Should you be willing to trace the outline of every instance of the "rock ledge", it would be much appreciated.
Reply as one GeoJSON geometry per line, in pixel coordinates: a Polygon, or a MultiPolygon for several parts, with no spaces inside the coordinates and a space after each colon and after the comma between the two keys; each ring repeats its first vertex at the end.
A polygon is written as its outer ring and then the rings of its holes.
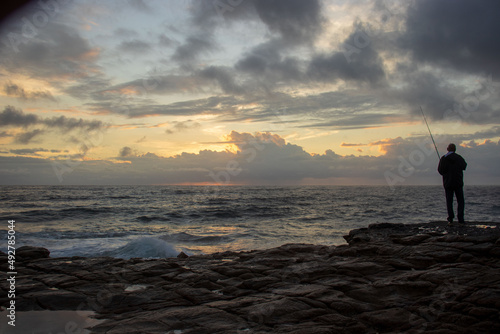
{"type": "MultiPolygon", "coordinates": [[[[106,257],[90,258],[75,257],[49,258],[48,250],[26,247],[17,264],[16,310],[94,310],[106,321],[94,327],[91,333],[350,333],[500,333],[500,223],[469,223],[465,226],[447,226],[444,221],[423,224],[377,224],[350,232],[345,238],[349,244],[337,246],[290,244],[271,249],[237,253],[229,252],[206,255],[152,260],[134,259],[126,260],[106,257]]],[[[8,305],[6,280],[0,284],[2,306],[8,305]]],[[[6,272],[6,254],[1,253],[0,266],[6,272]]]]}

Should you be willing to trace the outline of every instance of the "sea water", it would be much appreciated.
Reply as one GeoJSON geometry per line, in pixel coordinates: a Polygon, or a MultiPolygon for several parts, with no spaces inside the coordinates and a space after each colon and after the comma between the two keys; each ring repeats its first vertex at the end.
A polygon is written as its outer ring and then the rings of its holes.
{"type": "MultiPolygon", "coordinates": [[[[8,220],[15,220],[16,246],[28,245],[45,247],[51,251],[51,256],[98,256],[158,258],[176,256],[180,251],[193,254],[260,249],[273,247],[288,243],[309,243],[331,245],[346,243],[343,238],[350,230],[379,222],[404,223],[418,223],[447,219],[443,187],[439,186],[404,186],[393,189],[387,186],[170,186],[1,186],[0,232],[0,238],[6,241],[8,220]]],[[[500,221],[500,186],[466,186],[465,190],[466,204],[466,220],[481,222],[500,221]]]]}

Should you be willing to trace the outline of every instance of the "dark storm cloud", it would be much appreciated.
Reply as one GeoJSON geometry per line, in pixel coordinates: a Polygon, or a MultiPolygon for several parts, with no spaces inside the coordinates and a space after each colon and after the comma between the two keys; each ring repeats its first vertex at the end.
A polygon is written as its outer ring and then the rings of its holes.
{"type": "MultiPolygon", "coordinates": [[[[172,58],[181,65],[184,73],[152,75],[144,79],[138,79],[86,93],[95,101],[87,104],[99,112],[111,112],[136,117],[151,115],[171,115],[215,112],[215,114],[233,114],[238,104],[228,105],[226,96],[213,96],[213,100],[224,100],[217,110],[210,107],[204,109],[204,104],[197,100],[163,106],[142,100],[150,94],[171,94],[182,92],[225,94],[236,95],[235,103],[266,103],[264,98],[276,93],[277,89],[295,84],[334,82],[338,80],[347,80],[361,82],[380,83],[384,77],[384,73],[379,56],[373,48],[367,47],[349,63],[341,51],[330,54],[317,55],[310,59],[297,59],[290,50],[295,50],[297,45],[308,44],[321,34],[323,18],[321,14],[321,4],[317,1],[297,1],[248,1],[226,3],[233,9],[220,10],[212,1],[196,1],[191,4],[194,29],[182,44],[175,49],[172,58]],[[223,22],[230,24],[237,20],[261,20],[271,33],[268,40],[253,47],[234,63],[234,67],[210,65],[201,68],[195,63],[202,55],[216,50],[216,42],[214,36],[214,27],[223,22]],[[128,88],[136,90],[137,94],[128,96],[122,95],[122,90],[128,88]],[[185,109],[183,105],[192,105],[192,110],[185,109]]],[[[80,86],[71,87],[70,93],[74,96],[85,93],[87,89],[80,86]]],[[[259,114],[247,115],[249,119],[267,118],[265,111],[259,114]]],[[[354,39],[355,31],[347,40],[354,39]]]]}
{"type": "Polygon", "coordinates": [[[288,56],[284,57],[280,54],[283,49],[283,43],[278,40],[272,40],[255,46],[250,52],[244,54],[242,58],[235,63],[235,69],[248,75],[254,76],[269,84],[273,84],[277,82],[289,82],[293,80],[297,81],[302,80],[304,76],[300,67],[300,61],[293,57],[288,56]]]}
{"type": "Polygon", "coordinates": [[[413,55],[417,60],[436,64],[442,66],[449,66],[458,70],[486,74],[492,74],[497,78],[500,74],[500,64],[498,60],[500,56],[500,21],[497,16],[500,11],[500,2],[495,0],[472,1],[464,0],[419,0],[409,9],[406,24],[406,32],[401,38],[400,42],[401,46],[412,51],[413,55]]]}
{"type": "Polygon", "coordinates": [[[244,0],[237,0],[230,3],[224,0],[220,1],[203,0],[199,1],[192,1],[189,9],[191,14],[191,23],[196,26],[204,30],[213,31],[216,26],[225,23],[245,19],[254,19],[256,16],[255,8],[252,1],[244,0]]]}
{"type": "Polygon", "coordinates": [[[402,83],[384,92],[384,98],[388,98],[394,103],[400,103],[405,110],[409,110],[413,115],[421,117],[420,105],[428,117],[433,120],[455,121],[455,118],[468,123],[481,124],[488,124],[500,122],[500,100],[498,94],[500,90],[496,82],[491,81],[492,77],[486,78],[477,77],[473,78],[457,76],[456,72],[450,73],[442,69],[431,71],[427,69],[422,69],[418,66],[399,64],[396,69],[397,74],[392,74],[393,78],[396,78],[402,83]],[[470,86],[477,87],[472,91],[470,86]],[[456,83],[460,80],[464,85],[456,83]]]}
{"type": "Polygon", "coordinates": [[[235,82],[235,76],[231,68],[219,66],[211,66],[197,72],[201,78],[203,78],[215,81],[224,93],[231,94],[243,94],[246,90],[235,82]]]}
{"type": "Polygon", "coordinates": [[[453,106],[461,91],[447,84],[439,77],[430,72],[418,70],[414,71],[408,70],[404,68],[400,68],[405,84],[402,88],[393,90],[391,93],[395,98],[407,104],[409,110],[412,110],[414,114],[421,114],[420,105],[428,117],[435,120],[442,119],[445,111],[453,106]]]}
{"type": "MultiPolygon", "coordinates": [[[[106,126],[103,122],[94,120],[87,120],[72,118],[68,118],[64,116],[45,118],[41,118],[34,114],[26,114],[22,111],[11,106],[7,106],[0,114],[0,126],[4,127],[7,126],[26,127],[37,125],[43,125],[51,128],[55,128],[60,130],[66,132],[76,129],[79,129],[89,131],[97,130],[105,128],[106,126]]],[[[33,136],[42,133],[41,132],[32,131],[33,136]]],[[[31,136],[28,141],[32,138],[31,136]]]]}
{"type": "MultiPolygon", "coordinates": [[[[215,50],[216,44],[212,36],[216,27],[222,24],[226,29],[232,22],[250,20],[262,22],[270,32],[270,40],[255,47],[236,64],[236,68],[250,76],[259,76],[266,70],[266,77],[261,79],[268,82],[268,86],[272,87],[275,81],[297,79],[300,75],[297,62],[293,57],[281,57],[280,54],[298,45],[312,45],[316,38],[321,34],[324,20],[321,14],[321,6],[319,1],[283,0],[264,1],[260,0],[244,0],[233,2],[194,1],[191,6],[192,22],[199,30],[199,34],[188,37],[184,44],[180,45],[171,59],[184,63],[194,60],[201,54],[215,50]]],[[[258,80],[253,84],[262,86],[262,82],[258,80]]]]}
{"type": "MultiPolygon", "coordinates": [[[[22,73],[28,71],[29,75],[38,78],[49,79],[64,76],[76,76],[80,77],[86,73],[87,69],[81,66],[83,64],[89,64],[92,59],[97,56],[97,51],[92,49],[88,41],[80,36],[79,32],[72,26],[61,24],[54,21],[50,21],[41,28],[33,27],[37,30],[26,37],[20,33],[3,40],[5,47],[0,48],[1,65],[8,70],[17,69],[22,73]]],[[[11,29],[21,31],[21,27],[14,25],[11,29]]],[[[21,19],[17,23],[22,24],[21,19]]]]}
{"type": "Polygon", "coordinates": [[[268,27],[271,31],[279,33],[286,42],[295,43],[307,43],[313,41],[321,30],[323,20],[321,14],[321,6],[319,0],[310,0],[306,1],[300,0],[276,0],[272,1],[266,0],[255,0],[253,2],[259,17],[268,27]]]}
{"type": "Polygon", "coordinates": [[[235,64],[235,68],[239,70],[251,73],[255,73],[260,74],[264,73],[272,64],[278,63],[281,59],[279,52],[279,48],[275,47],[272,43],[265,43],[265,44],[254,47],[252,51],[244,55],[245,56],[235,64]]]}
{"type": "Polygon", "coordinates": [[[204,1],[193,1],[191,11],[194,24],[205,29],[213,30],[215,26],[226,23],[230,23],[239,20],[259,20],[267,27],[270,32],[278,36],[288,44],[297,44],[304,43],[308,44],[314,41],[322,30],[323,18],[321,14],[321,2],[317,0],[310,0],[306,1],[298,0],[258,0],[226,1],[215,1],[208,0],[204,1]]]}
{"type": "Polygon", "coordinates": [[[193,35],[189,36],[184,43],[177,47],[172,57],[173,60],[182,63],[188,63],[194,60],[199,56],[204,53],[212,51],[216,48],[215,44],[212,40],[211,35],[203,33],[205,34],[201,34],[193,35]]]}
{"type": "Polygon", "coordinates": [[[27,127],[31,125],[38,124],[39,120],[38,116],[34,114],[26,114],[22,111],[15,108],[11,106],[7,106],[0,114],[0,126],[14,126],[27,127]]]}
{"type": "Polygon", "coordinates": [[[49,91],[27,91],[23,88],[15,83],[9,82],[4,85],[4,92],[9,96],[18,98],[21,100],[30,100],[45,99],[55,101],[55,99],[49,91]]]}
{"type": "Polygon", "coordinates": [[[361,34],[362,26],[355,25],[354,30],[348,38],[342,43],[344,50],[324,55],[318,55],[312,58],[307,71],[309,77],[314,80],[334,82],[340,79],[345,80],[352,80],[374,84],[379,82],[386,78],[382,61],[377,51],[372,46],[367,36],[361,34]],[[362,48],[356,47],[361,44],[362,48]]]}
{"type": "Polygon", "coordinates": [[[355,23],[351,34],[341,43],[337,50],[330,53],[313,54],[307,59],[299,59],[291,56],[289,51],[285,57],[281,54],[287,49],[286,44],[282,40],[274,39],[255,46],[251,51],[244,54],[235,64],[234,68],[240,73],[244,73],[248,77],[246,91],[255,91],[259,89],[265,93],[271,92],[282,85],[287,86],[294,84],[332,83],[342,80],[357,84],[368,83],[378,90],[386,86],[386,74],[382,58],[373,42],[366,32],[362,23],[355,23]]]}

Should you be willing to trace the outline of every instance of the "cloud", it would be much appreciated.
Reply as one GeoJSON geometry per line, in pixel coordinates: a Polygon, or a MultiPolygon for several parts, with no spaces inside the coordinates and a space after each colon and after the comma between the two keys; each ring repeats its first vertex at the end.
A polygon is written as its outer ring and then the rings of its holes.
{"type": "Polygon", "coordinates": [[[60,153],[64,152],[60,150],[56,150],[52,149],[52,150],[41,148],[34,148],[32,149],[12,149],[8,152],[18,155],[35,155],[40,156],[39,152],[56,153],[60,153]]]}
{"type": "Polygon", "coordinates": [[[124,38],[136,37],[139,35],[138,32],[128,28],[121,28],[123,27],[116,29],[113,33],[114,36],[121,39],[124,38]]]}
{"type": "Polygon", "coordinates": [[[134,40],[124,41],[123,42],[119,44],[118,49],[119,50],[123,52],[127,52],[137,54],[139,54],[147,52],[151,49],[151,45],[143,40],[135,39],[134,40]]]}
{"type": "Polygon", "coordinates": [[[195,121],[189,120],[188,121],[178,122],[176,121],[172,122],[173,126],[164,131],[168,134],[172,134],[178,132],[183,132],[187,130],[199,128],[201,124],[195,121]]]}
{"type": "Polygon", "coordinates": [[[189,63],[197,59],[197,57],[205,53],[215,50],[215,45],[210,34],[202,33],[193,35],[187,37],[185,42],[179,46],[177,48],[172,56],[172,60],[182,63],[189,63]]]}
{"type": "MultiPolygon", "coordinates": [[[[124,99],[118,103],[111,101],[96,102],[87,104],[96,111],[107,110],[113,113],[125,115],[133,118],[144,117],[151,115],[188,116],[195,115],[208,115],[218,116],[212,121],[221,122],[266,122],[272,131],[278,127],[284,128],[285,124],[302,128],[317,127],[328,127],[332,129],[353,129],[387,125],[396,120],[407,121],[408,117],[405,113],[401,113],[401,105],[395,105],[393,100],[385,99],[378,99],[375,93],[364,90],[345,89],[319,94],[311,94],[303,96],[292,96],[288,94],[275,92],[267,94],[219,95],[206,98],[183,101],[164,105],[160,104],[153,104],[137,99],[124,99]]],[[[158,86],[157,91],[166,88],[158,86]]]]}
{"type": "Polygon", "coordinates": [[[268,143],[273,144],[279,147],[282,147],[286,145],[286,141],[278,135],[267,132],[258,132],[254,134],[246,133],[240,133],[236,131],[232,131],[229,135],[225,136],[225,142],[235,144],[241,152],[246,149],[246,145],[256,143],[264,144],[268,143]]]}
{"type": "Polygon", "coordinates": [[[142,137],[135,142],[136,143],[141,143],[146,141],[147,137],[145,136],[142,137]]]}
{"type": "MultiPolygon", "coordinates": [[[[177,184],[194,183],[217,184],[301,184],[311,182],[315,184],[342,184],[348,179],[350,183],[387,185],[386,173],[390,172],[399,178],[397,184],[440,184],[441,180],[437,172],[437,158],[432,144],[427,137],[399,138],[390,138],[370,143],[371,146],[379,146],[383,154],[379,156],[341,156],[330,150],[322,154],[310,154],[300,146],[286,142],[283,138],[276,134],[258,132],[253,134],[233,131],[224,138],[225,143],[234,145],[235,151],[220,151],[203,150],[198,153],[184,153],[170,157],[161,157],[152,153],[138,155],[129,147],[123,147],[120,151],[121,158],[114,161],[98,160],[87,161],[79,159],[73,161],[25,158],[17,157],[0,157],[0,162],[3,168],[0,172],[0,184],[23,184],[60,183],[52,167],[53,163],[71,166],[63,176],[63,183],[74,184],[177,184]],[[129,163],[125,164],[115,161],[124,159],[129,163]]],[[[459,147],[460,152],[470,165],[465,175],[467,184],[491,184],[500,181],[500,170],[486,168],[490,162],[500,163],[500,142],[486,141],[473,145],[464,145],[459,147]]]]}
{"type": "Polygon", "coordinates": [[[266,24],[270,31],[279,33],[283,40],[289,43],[311,43],[321,31],[323,20],[321,13],[321,5],[320,1],[314,0],[307,1],[297,0],[280,0],[274,1],[260,0],[256,0],[252,2],[260,19],[266,24]]]}
{"type": "Polygon", "coordinates": [[[44,131],[39,129],[34,129],[36,130],[29,131],[15,135],[14,142],[20,144],[27,144],[32,141],[35,137],[38,137],[44,133],[44,131]]]}
{"type": "Polygon", "coordinates": [[[34,114],[26,114],[21,110],[19,110],[11,106],[6,106],[0,115],[0,126],[16,126],[27,127],[39,123],[39,117],[34,114]]]}
{"type": "Polygon", "coordinates": [[[500,65],[498,61],[500,54],[500,46],[498,32],[500,28],[500,22],[496,15],[500,10],[500,3],[496,1],[443,0],[439,1],[430,0],[416,1],[413,6],[409,8],[405,34],[401,36],[400,45],[412,52],[414,58],[421,62],[426,62],[438,65],[451,67],[459,71],[487,74],[492,74],[497,78],[500,74],[500,65]]]}
{"type": "Polygon", "coordinates": [[[256,91],[258,87],[265,87],[267,91],[273,90],[278,82],[289,84],[293,82],[297,83],[306,79],[302,69],[303,65],[303,61],[288,55],[284,57],[280,54],[284,51],[284,44],[278,40],[272,40],[255,46],[251,51],[244,54],[242,58],[238,60],[234,66],[236,70],[249,76],[255,80],[254,87],[251,87],[252,91],[256,91]]]}
{"type": "MultiPolygon", "coordinates": [[[[14,37],[3,42],[7,46],[0,49],[0,56],[3,61],[2,67],[10,72],[14,69],[30,76],[47,80],[52,80],[59,79],[70,76],[75,78],[85,76],[97,69],[93,62],[99,55],[99,50],[91,47],[90,43],[82,37],[74,27],[56,22],[55,20],[50,21],[41,29],[34,28],[36,31],[36,38],[31,38],[23,37],[22,33],[22,20],[16,20],[14,25],[9,27],[14,37]]],[[[33,10],[39,10],[33,6],[33,10]]]]}
{"type": "Polygon", "coordinates": [[[226,67],[218,66],[211,66],[206,68],[199,71],[198,73],[200,77],[214,81],[218,84],[224,93],[231,94],[242,94],[246,92],[244,88],[238,85],[234,79],[234,74],[232,70],[226,67]]]}
{"type": "Polygon", "coordinates": [[[342,142],[340,146],[343,147],[351,147],[366,146],[366,144],[360,143],[348,143],[342,142]]]}
{"type": "Polygon", "coordinates": [[[119,157],[125,157],[132,156],[133,154],[133,152],[131,148],[129,147],[122,147],[124,148],[120,149],[119,153],[119,157]]]}
{"type": "Polygon", "coordinates": [[[27,91],[23,88],[16,84],[9,82],[4,85],[4,92],[9,96],[18,98],[21,100],[33,100],[44,99],[53,101],[57,101],[55,99],[49,91],[27,91]]]}
{"type": "Polygon", "coordinates": [[[442,70],[434,69],[434,71],[421,69],[402,65],[397,68],[399,84],[385,92],[384,98],[388,98],[394,103],[402,103],[406,109],[421,117],[420,105],[428,117],[434,120],[453,120],[457,118],[466,123],[486,124],[495,123],[500,120],[500,102],[498,98],[498,90],[495,83],[486,78],[473,78],[453,75],[442,70]],[[471,92],[471,86],[476,88],[471,92]]]}
{"type": "Polygon", "coordinates": [[[87,101],[90,100],[103,100],[105,97],[102,96],[102,92],[111,87],[111,81],[107,78],[100,74],[95,74],[93,75],[85,76],[78,79],[75,84],[69,85],[62,87],[63,91],[70,96],[78,99],[87,101]]]}
{"type": "Polygon", "coordinates": [[[147,3],[144,2],[144,0],[128,0],[127,2],[136,10],[149,14],[154,12],[154,9],[150,7],[147,3]]]}
{"type": "Polygon", "coordinates": [[[80,129],[88,131],[103,129],[105,126],[103,122],[95,120],[88,120],[69,118],[62,116],[56,117],[43,119],[42,123],[48,126],[60,129],[66,132],[75,129],[80,129]]]}
{"type": "Polygon", "coordinates": [[[421,115],[420,105],[422,107],[426,115],[432,119],[438,120],[443,118],[445,111],[452,107],[461,94],[461,90],[447,83],[442,78],[437,76],[429,71],[415,70],[400,68],[400,74],[403,78],[403,84],[398,88],[388,92],[393,97],[396,102],[398,100],[406,104],[408,109],[413,111],[414,114],[421,115]]]}
{"type": "Polygon", "coordinates": [[[202,29],[212,31],[219,25],[240,21],[251,20],[257,20],[263,23],[267,27],[268,31],[281,39],[288,44],[312,43],[317,36],[321,33],[323,26],[324,19],[322,15],[322,11],[321,2],[317,0],[303,1],[299,0],[276,0],[272,1],[264,0],[246,0],[238,2],[228,2],[196,1],[192,3],[191,11],[192,15],[192,22],[202,29]]]}
{"type": "MultiPolygon", "coordinates": [[[[277,83],[285,83],[295,80],[302,80],[304,76],[299,59],[288,55],[302,45],[310,47],[322,32],[324,20],[320,1],[304,1],[290,0],[266,1],[254,0],[237,3],[222,3],[206,1],[198,1],[191,4],[192,21],[197,32],[191,34],[175,51],[172,59],[181,63],[193,65],[193,61],[203,54],[221,49],[218,45],[214,36],[217,27],[222,26],[226,29],[233,23],[243,24],[247,21],[260,22],[269,33],[267,40],[254,47],[235,63],[234,67],[212,65],[195,71],[194,75],[202,78],[215,80],[223,92],[229,94],[251,94],[260,93],[265,94],[274,90],[277,83]]],[[[195,68],[187,67],[190,71],[195,68]]]]}
{"type": "Polygon", "coordinates": [[[0,138],[5,138],[14,136],[12,134],[6,131],[2,131],[1,133],[0,131],[0,138]]]}
{"type": "Polygon", "coordinates": [[[168,37],[164,34],[160,34],[158,38],[158,42],[160,46],[164,47],[168,47],[172,46],[175,42],[170,38],[168,37]]]}
{"type": "Polygon", "coordinates": [[[384,67],[381,59],[378,53],[373,47],[370,42],[369,37],[359,37],[364,28],[361,24],[355,24],[353,31],[342,44],[343,51],[336,51],[330,54],[318,55],[314,56],[309,64],[307,72],[309,77],[314,80],[330,82],[334,82],[340,79],[345,80],[352,80],[374,84],[382,81],[385,77],[384,67]],[[356,52],[351,52],[349,48],[355,48],[356,52]],[[361,44],[362,48],[356,48],[355,45],[361,44]],[[362,39],[362,42],[357,41],[362,39]]]}
{"type": "Polygon", "coordinates": [[[99,130],[105,128],[107,125],[100,121],[94,120],[87,120],[72,118],[70,118],[63,116],[47,118],[41,118],[35,114],[26,114],[22,111],[11,106],[7,106],[0,114],[0,126],[11,126],[24,127],[24,128],[35,125],[44,125],[50,128],[56,128],[64,132],[67,132],[75,129],[79,129],[87,131],[99,130]]]}
{"type": "Polygon", "coordinates": [[[90,82],[84,86],[74,87],[75,95],[80,94],[88,89],[90,93],[84,94],[96,101],[102,101],[113,102],[115,105],[135,102],[133,99],[143,98],[149,95],[159,95],[183,93],[193,92],[198,93],[209,87],[212,80],[209,79],[216,79],[216,74],[211,78],[208,72],[201,75],[191,75],[169,74],[152,73],[146,77],[126,82],[111,86],[107,80],[99,80],[97,77],[97,87],[94,82],[90,82]]]}

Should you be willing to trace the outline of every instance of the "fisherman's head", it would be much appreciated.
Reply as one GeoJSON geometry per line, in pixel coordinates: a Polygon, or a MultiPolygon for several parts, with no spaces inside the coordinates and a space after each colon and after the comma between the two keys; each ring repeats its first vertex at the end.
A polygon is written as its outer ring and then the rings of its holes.
{"type": "Polygon", "coordinates": [[[456,145],[452,143],[450,143],[447,148],[447,151],[450,152],[455,152],[456,150],[456,145]]]}

